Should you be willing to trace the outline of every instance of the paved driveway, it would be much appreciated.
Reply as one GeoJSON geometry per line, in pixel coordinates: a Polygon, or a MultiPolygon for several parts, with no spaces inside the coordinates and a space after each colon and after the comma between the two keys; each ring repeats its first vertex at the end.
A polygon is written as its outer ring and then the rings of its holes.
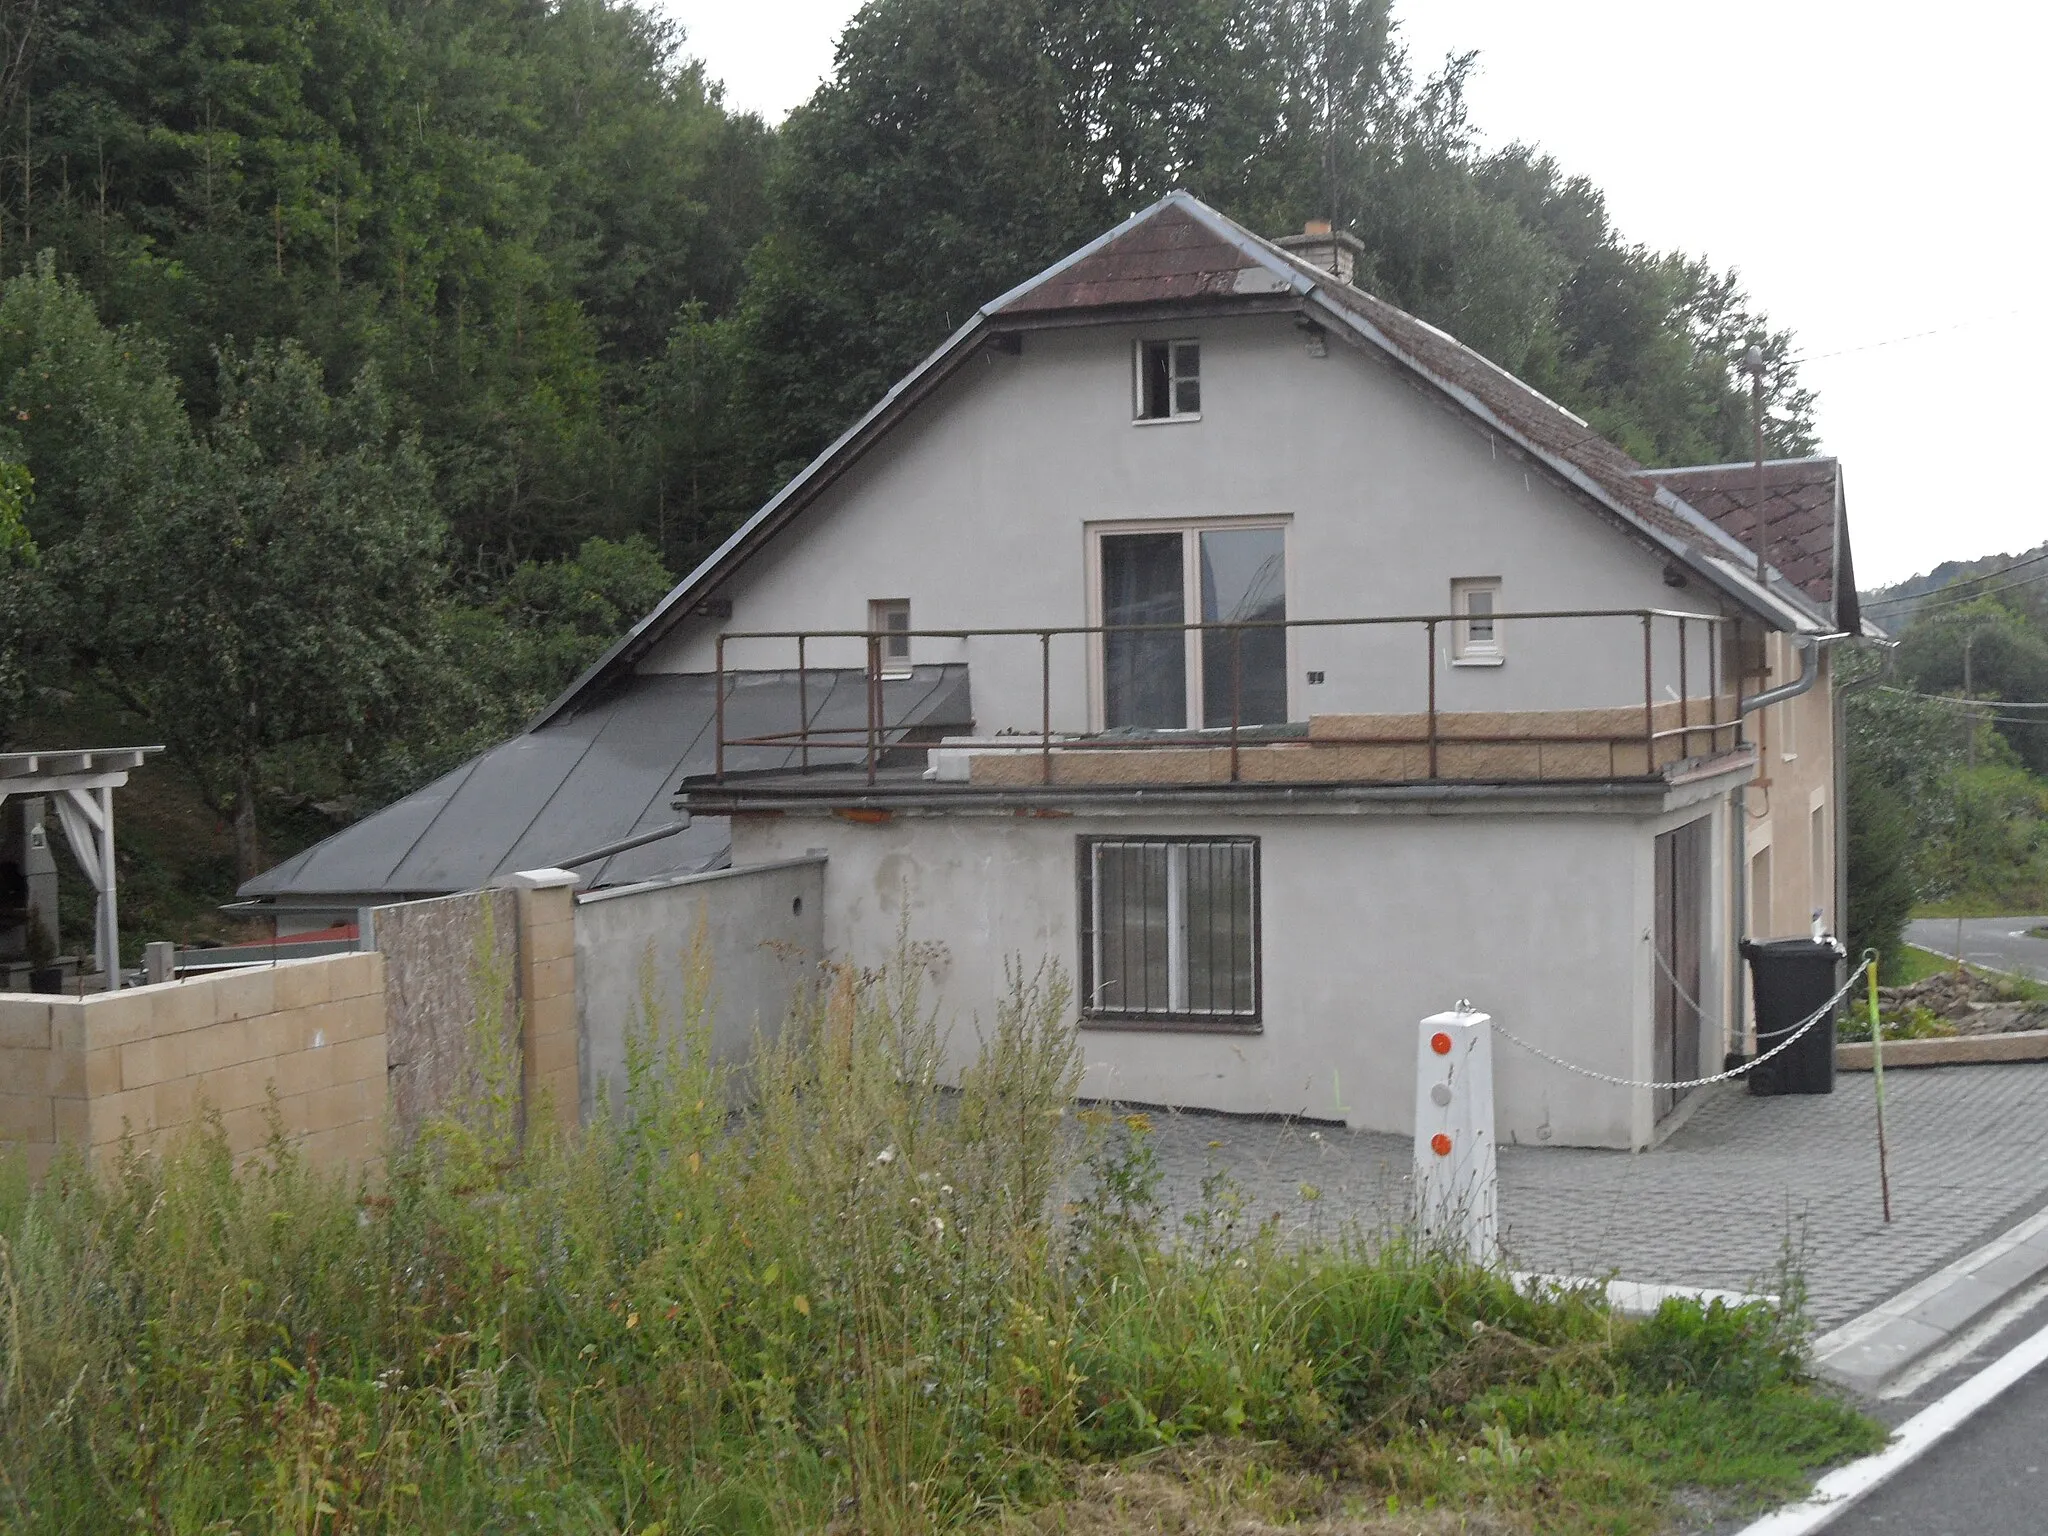
{"type": "MultiPolygon", "coordinates": [[[[2048,925],[2048,916],[2014,916],[1961,920],[1963,960],[2048,982],[2048,939],[2031,937],[2028,930],[2048,925]]],[[[1957,952],[1957,919],[1915,919],[1907,925],[1906,938],[1911,944],[1953,957],[1957,952]]]]}
{"type": "MultiPolygon", "coordinates": [[[[1644,1154],[1515,1146],[1501,1152],[1503,1241],[1516,1268],[1743,1290],[1777,1290],[1776,1268],[1789,1250],[1805,1274],[1814,1322],[1822,1329],[1844,1322],[2048,1204],[2048,1063],[1895,1070],[1886,1076],[1894,1224],[1881,1222],[1871,1077],[1844,1073],[1830,1096],[1758,1098],[1739,1088],[1718,1090],[1666,1144],[1644,1154]]],[[[1393,1233],[1404,1220],[1411,1146],[1405,1137],[1195,1114],[1154,1116],[1165,1200],[1176,1218],[1204,1206],[1203,1181],[1225,1172],[1255,1219],[1277,1215],[1289,1236],[1330,1238],[1393,1233]]]]}

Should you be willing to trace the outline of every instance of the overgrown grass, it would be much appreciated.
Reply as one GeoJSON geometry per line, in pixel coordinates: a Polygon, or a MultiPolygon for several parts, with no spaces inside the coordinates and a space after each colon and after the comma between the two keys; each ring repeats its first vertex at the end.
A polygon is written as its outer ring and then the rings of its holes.
{"type": "Polygon", "coordinates": [[[1058,976],[1014,977],[972,1070],[942,1089],[940,1028],[911,952],[878,975],[841,974],[747,1066],[748,1112],[730,1113],[736,1084],[709,1060],[703,965],[679,1028],[635,1031],[626,1104],[573,1140],[519,1139],[511,1069],[496,1021],[481,1020],[483,1073],[470,1102],[393,1155],[375,1184],[349,1185],[311,1171],[283,1144],[238,1170],[216,1130],[98,1176],[70,1162],[32,1189],[17,1170],[0,1194],[0,1523],[20,1532],[187,1531],[910,1532],[1031,1523],[1087,1527],[1094,1466],[1205,1456],[1231,1468],[1218,1508],[1265,1498],[1322,1516],[1433,1505],[1485,1510],[1501,1530],[1654,1531],[1680,1485],[1787,1492],[1816,1464],[1873,1447],[1882,1432],[1799,1379],[1796,1323],[1766,1309],[1670,1305],[1652,1321],[1622,1322],[1585,1294],[1531,1301],[1497,1275],[1398,1247],[1289,1251],[1219,1183],[1206,1210],[1170,1241],[1158,1234],[1150,1137],[1143,1118],[1070,1113],[1078,1065],[1058,976]]]}
{"type": "Polygon", "coordinates": [[[1879,982],[1886,987],[1910,985],[1937,973],[1955,969],[1956,963],[1953,958],[1910,944],[1900,944],[1895,951],[1882,956],[1879,982]]]}

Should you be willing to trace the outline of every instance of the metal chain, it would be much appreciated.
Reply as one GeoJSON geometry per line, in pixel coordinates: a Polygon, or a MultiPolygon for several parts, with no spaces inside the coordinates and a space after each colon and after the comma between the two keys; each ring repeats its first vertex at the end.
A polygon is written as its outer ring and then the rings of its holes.
{"type": "Polygon", "coordinates": [[[1816,1011],[1804,1020],[1777,1044],[1740,1066],[1714,1075],[1688,1080],[1669,1082],[1631,1080],[1600,1072],[1566,1060],[1519,1038],[1496,1023],[1492,1027],[1494,1032],[1522,1049],[1572,1073],[1615,1086],[1644,1089],[1675,1090],[1696,1088],[1734,1079],[1748,1073],[1787,1049],[1806,1032],[1829,1015],[1855,987],[1869,967],[1869,961],[1858,966],[1841,989],[1816,1011]]]}
{"type": "Polygon", "coordinates": [[[1686,990],[1667,964],[1660,947],[1652,940],[1653,954],[1661,971],[1678,995],[1693,1011],[1698,1019],[1704,1022],[1705,1010],[1686,990]]]}

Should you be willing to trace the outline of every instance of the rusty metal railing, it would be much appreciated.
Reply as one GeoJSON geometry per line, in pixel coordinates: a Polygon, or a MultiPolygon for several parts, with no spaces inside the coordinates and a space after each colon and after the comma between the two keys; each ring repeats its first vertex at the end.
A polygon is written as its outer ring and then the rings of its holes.
{"type": "MultiPolygon", "coordinates": [[[[1035,640],[1039,648],[1038,750],[1041,783],[1051,784],[1054,749],[1182,750],[1209,745],[1228,745],[1231,782],[1240,782],[1240,752],[1247,727],[1243,721],[1243,644],[1245,632],[1417,626],[1426,642],[1426,704],[1422,712],[1387,710],[1377,714],[1423,714],[1426,727],[1418,737],[1374,735],[1369,745],[1427,748],[1427,778],[1438,779],[1443,746],[1624,744],[1641,740],[1647,772],[1655,772],[1658,742],[1680,738],[1680,759],[1690,757],[1691,738],[1707,732],[1711,750],[1725,731],[1740,740],[1740,676],[1727,718],[1722,718],[1723,646],[1727,616],[1640,608],[1548,610],[1483,615],[1497,626],[1592,620],[1630,621],[1639,626],[1642,661],[1641,733],[1459,733],[1446,739],[1440,726],[1438,637],[1442,627],[1471,623],[1469,613],[1158,624],[860,630],[722,631],[715,641],[716,688],[714,781],[725,781],[727,748],[780,747],[798,752],[797,770],[850,766],[843,757],[826,764],[813,763],[812,749],[859,750],[868,783],[874,784],[885,753],[900,746],[906,725],[885,719],[883,642],[894,640],[1035,640]],[[1100,665],[1093,646],[1111,636],[1148,634],[1231,635],[1231,720],[1227,727],[1164,728],[1146,737],[1102,729],[1054,733],[1052,643],[1057,638],[1078,637],[1089,643],[1088,667],[1100,665]],[[797,666],[798,728],[747,736],[728,736],[725,704],[730,691],[727,647],[738,642],[795,642],[797,666]],[[810,671],[843,671],[810,666],[810,645],[822,641],[861,641],[865,650],[865,720],[859,725],[825,726],[810,721],[810,671]],[[1656,723],[1657,630],[1667,621],[1676,640],[1678,724],[1661,728],[1656,723]],[[1693,721],[1688,637],[1697,625],[1707,636],[1707,720],[1693,721]]],[[[1628,700],[1580,709],[1634,708],[1628,700]]]]}

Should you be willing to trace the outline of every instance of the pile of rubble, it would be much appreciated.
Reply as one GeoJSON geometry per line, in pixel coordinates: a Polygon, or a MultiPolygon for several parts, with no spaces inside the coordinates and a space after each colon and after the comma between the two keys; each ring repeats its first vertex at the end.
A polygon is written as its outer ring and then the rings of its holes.
{"type": "Polygon", "coordinates": [[[2015,999],[2007,982],[1980,973],[1947,969],[1903,987],[1879,989],[1880,1014],[1889,1021],[1907,1016],[1909,1009],[1922,1008],[1953,1025],[1959,1035],[1984,1035],[2048,1029],[2048,1003],[2015,999]]]}

